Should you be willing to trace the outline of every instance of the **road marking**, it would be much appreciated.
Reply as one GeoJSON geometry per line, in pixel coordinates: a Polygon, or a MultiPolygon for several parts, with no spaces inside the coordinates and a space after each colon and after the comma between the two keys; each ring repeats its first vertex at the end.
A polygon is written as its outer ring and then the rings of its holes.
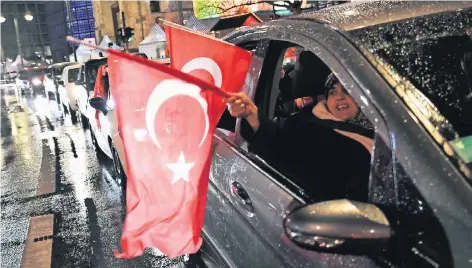
{"type": "Polygon", "coordinates": [[[50,194],[56,192],[56,171],[54,165],[54,160],[50,159],[50,155],[48,153],[49,149],[46,144],[42,143],[42,156],[37,188],[36,195],[37,196],[50,194]]]}
{"type": "Polygon", "coordinates": [[[53,235],[54,218],[54,214],[48,214],[50,215],[39,216],[31,218],[25,247],[22,258],[21,268],[50,268],[51,266],[53,235]]]}

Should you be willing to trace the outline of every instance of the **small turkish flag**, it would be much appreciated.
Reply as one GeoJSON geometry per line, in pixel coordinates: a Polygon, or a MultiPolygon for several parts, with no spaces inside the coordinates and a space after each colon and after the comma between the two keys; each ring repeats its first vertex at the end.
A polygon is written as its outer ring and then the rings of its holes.
{"type": "MultiPolygon", "coordinates": [[[[177,69],[190,74],[216,86],[227,92],[237,92],[242,91],[251,60],[251,54],[245,50],[216,38],[192,31],[188,28],[165,25],[165,29],[168,47],[171,55],[170,59],[172,68],[177,69]]],[[[205,91],[202,95],[211,102],[216,111],[213,120],[217,122],[227,106],[222,101],[222,97],[213,91],[205,91]]]]}
{"type": "Polygon", "coordinates": [[[200,235],[203,223],[211,159],[210,149],[216,125],[225,107],[221,100],[223,94],[219,88],[221,85],[225,90],[236,92],[242,89],[250,61],[249,52],[218,40],[192,33],[186,33],[187,45],[192,43],[192,50],[174,47],[178,35],[171,27],[170,31],[174,36],[169,40],[173,55],[173,67],[182,66],[182,72],[136,56],[116,51],[110,51],[108,60],[110,83],[115,103],[128,166],[126,214],[121,240],[122,253],[114,252],[118,258],[132,258],[143,254],[145,247],[156,247],[170,258],[186,254],[196,253],[200,247],[202,242],[200,235]],[[238,55],[238,67],[233,69],[235,63],[227,64],[217,53],[225,54],[225,61],[230,61],[238,55]]]}

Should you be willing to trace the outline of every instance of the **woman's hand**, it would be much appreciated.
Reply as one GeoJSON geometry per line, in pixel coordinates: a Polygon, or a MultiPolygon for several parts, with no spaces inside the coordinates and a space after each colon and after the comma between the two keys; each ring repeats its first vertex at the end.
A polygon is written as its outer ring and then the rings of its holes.
{"type": "Polygon", "coordinates": [[[228,98],[225,98],[224,101],[227,105],[231,116],[238,118],[244,117],[248,122],[255,132],[258,130],[260,123],[258,117],[258,111],[257,107],[251,99],[244,93],[229,93],[232,95],[228,98]]]}

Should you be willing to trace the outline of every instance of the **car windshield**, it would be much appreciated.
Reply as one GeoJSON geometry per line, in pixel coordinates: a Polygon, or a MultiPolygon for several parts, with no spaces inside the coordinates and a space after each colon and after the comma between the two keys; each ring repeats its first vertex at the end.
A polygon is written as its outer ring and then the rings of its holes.
{"type": "Polygon", "coordinates": [[[31,70],[26,70],[20,71],[19,76],[20,79],[26,80],[32,77],[38,76],[45,75],[45,70],[43,69],[33,69],[31,70]]]}
{"type": "Polygon", "coordinates": [[[352,31],[348,34],[354,36],[353,40],[360,46],[367,49],[374,57],[373,61],[378,66],[382,66],[385,70],[396,83],[396,90],[403,98],[407,96],[419,112],[424,115],[434,128],[439,131],[446,140],[472,135],[472,121],[470,117],[472,109],[471,93],[472,89],[472,8],[459,11],[433,15],[378,25],[352,31]]]}

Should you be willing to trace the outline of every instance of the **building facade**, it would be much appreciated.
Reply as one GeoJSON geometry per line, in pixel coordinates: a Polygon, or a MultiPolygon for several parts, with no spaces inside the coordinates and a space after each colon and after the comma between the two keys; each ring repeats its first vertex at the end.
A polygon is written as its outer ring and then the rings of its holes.
{"type": "Polygon", "coordinates": [[[95,38],[95,20],[93,15],[92,2],[91,0],[82,0],[80,1],[47,1],[45,4],[47,19],[46,18],[49,31],[49,36],[51,41],[52,55],[55,62],[69,61],[69,56],[73,53],[77,46],[77,45],[65,41],[68,34],[78,39],[91,38],[95,38]]]}
{"type": "Polygon", "coordinates": [[[101,40],[106,34],[120,46],[120,41],[117,37],[117,30],[123,27],[123,15],[126,26],[134,29],[135,36],[133,41],[127,45],[132,49],[136,49],[139,43],[143,41],[153,28],[157,18],[161,18],[175,23],[182,24],[193,12],[193,5],[192,1],[151,1],[147,0],[135,1],[93,1],[93,8],[94,16],[96,20],[95,25],[97,39],[101,40]]]}
{"type": "Polygon", "coordinates": [[[2,15],[5,19],[1,26],[1,41],[2,53],[5,58],[14,59],[19,55],[19,51],[14,22],[14,18],[16,18],[18,22],[19,39],[22,46],[22,50],[23,58],[27,59],[36,60],[40,57],[44,58],[45,57],[51,56],[51,44],[49,34],[45,4],[43,1],[1,1],[1,9],[2,15]],[[28,11],[33,17],[32,21],[27,21],[24,16],[28,11]]]}

